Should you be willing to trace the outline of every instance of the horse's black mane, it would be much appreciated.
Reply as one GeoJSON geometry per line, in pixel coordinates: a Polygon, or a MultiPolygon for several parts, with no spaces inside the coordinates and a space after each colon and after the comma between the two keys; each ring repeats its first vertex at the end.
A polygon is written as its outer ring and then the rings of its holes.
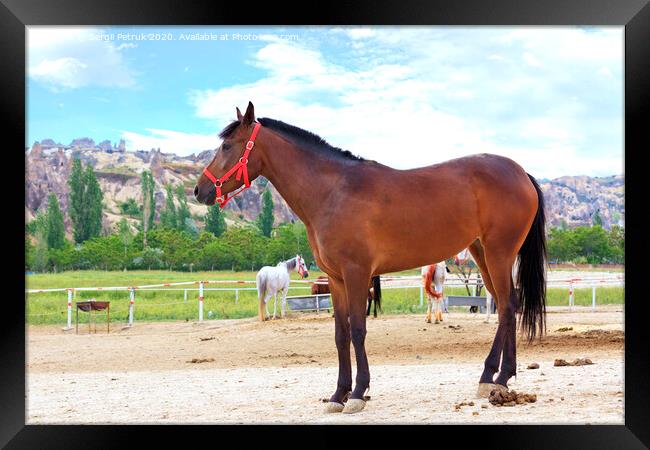
{"type": "Polygon", "coordinates": [[[220,139],[225,139],[232,134],[239,125],[241,123],[238,121],[233,121],[225,127],[219,134],[220,139]]]}
{"type": "MultiPolygon", "coordinates": [[[[313,133],[281,121],[268,118],[260,118],[256,120],[263,125],[277,132],[295,142],[315,151],[322,152],[352,160],[365,161],[365,159],[353,154],[349,151],[340,149],[329,144],[324,139],[313,133]]],[[[240,123],[239,121],[233,121],[223,129],[219,135],[222,140],[232,134],[240,123]]]]}

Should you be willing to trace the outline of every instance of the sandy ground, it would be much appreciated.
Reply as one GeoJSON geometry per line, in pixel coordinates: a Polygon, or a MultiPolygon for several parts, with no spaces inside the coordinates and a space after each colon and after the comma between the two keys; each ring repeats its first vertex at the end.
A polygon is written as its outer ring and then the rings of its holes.
{"type": "Polygon", "coordinates": [[[443,324],[425,324],[423,315],[384,316],[368,320],[367,348],[371,372],[371,398],[363,412],[355,415],[325,414],[322,399],[330,396],[336,386],[337,366],[333,321],[329,314],[294,314],[287,318],[264,323],[252,319],[203,322],[137,323],[130,329],[114,328],[110,334],[78,334],[62,332],[60,327],[36,326],[27,327],[27,424],[141,423],[480,423],[624,424],[624,343],[622,306],[600,306],[595,313],[586,308],[549,308],[546,337],[531,345],[518,341],[518,377],[511,380],[510,387],[523,392],[537,394],[537,403],[500,408],[474,396],[479,377],[496,330],[495,315],[486,325],[485,316],[458,312],[446,315],[443,324]],[[554,358],[571,359],[589,357],[595,364],[575,367],[553,367],[554,358]],[[474,406],[453,407],[461,401],[474,401],[474,406]],[[541,367],[532,371],[525,367],[535,361],[541,367]],[[196,358],[214,361],[191,363],[196,358]]]}

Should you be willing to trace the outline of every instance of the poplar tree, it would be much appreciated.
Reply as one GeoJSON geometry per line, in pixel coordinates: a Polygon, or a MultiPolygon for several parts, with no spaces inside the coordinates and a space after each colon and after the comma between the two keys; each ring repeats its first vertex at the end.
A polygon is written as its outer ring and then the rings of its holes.
{"type": "Polygon", "coordinates": [[[102,203],[103,199],[103,195],[100,186],[93,169],[90,165],[87,165],[84,173],[86,192],[87,220],[87,234],[86,239],[100,236],[102,232],[102,213],[103,207],[102,203]]]}
{"type": "Polygon", "coordinates": [[[211,233],[217,237],[221,236],[226,230],[226,225],[224,217],[218,205],[210,206],[209,205],[207,214],[205,216],[205,230],[211,233]]]}
{"type": "Polygon", "coordinates": [[[63,217],[57,197],[53,192],[48,195],[48,204],[46,216],[46,233],[47,248],[50,249],[52,248],[57,249],[63,248],[65,244],[65,230],[63,217]]]}
{"type": "Polygon", "coordinates": [[[167,195],[165,208],[161,211],[160,220],[163,227],[171,229],[177,229],[177,217],[176,208],[173,199],[174,195],[173,194],[172,186],[168,184],[165,188],[167,195]]]}
{"type": "Polygon", "coordinates": [[[262,198],[262,210],[258,218],[258,226],[263,235],[267,237],[270,237],[273,226],[274,219],[273,214],[274,205],[272,199],[270,191],[268,189],[263,192],[262,198]]]}
{"type": "Polygon", "coordinates": [[[598,208],[593,214],[592,219],[593,225],[596,226],[601,226],[602,228],[602,218],[600,214],[600,210],[598,208]]]}
{"type": "Polygon", "coordinates": [[[191,222],[191,215],[187,203],[187,199],[185,191],[183,185],[179,184],[176,188],[176,197],[179,203],[177,211],[177,229],[182,230],[188,231],[191,235],[194,230],[191,229],[193,225],[189,225],[189,218],[191,222]]]}
{"type": "Polygon", "coordinates": [[[76,243],[80,243],[90,238],[100,236],[102,229],[102,204],[103,196],[92,166],[88,165],[83,170],[81,162],[78,158],[74,158],[72,166],[72,171],[68,183],[70,189],[69,198],[69,212],[73,225],[73,235],[76,243]]]}
{"type": "Polygon", "coordinates": [[[117,229],[120,240],[124,247],[124,269],[126,272],[126,266],[128,262],[128,255],[127,251],[129,246],[133,240],[133,236],[131,233],[130,228],[128,222],[126,218],[122,218],[118,224],[117,229]]]}
{"type": "Polygon", "coordinates": [[[145,249],[147,246],[147,234],[149,230],[153,228],[155,210],[154,187],[154,180],[151,171],[143,171],[141,177],[141,184],[143,200],[142,217],[143,245],[145,249]]]}
{"type": "Polygon", "coordinates": [[[69,213],[73,227],[73,236],[75,243],[82,243],[85,239],[84,197],[85,189],[84,187],[83,172],[80,159],[74,158],[72,162],[72,168],[70,177],[68,181],[69,189],[69,213]]]}

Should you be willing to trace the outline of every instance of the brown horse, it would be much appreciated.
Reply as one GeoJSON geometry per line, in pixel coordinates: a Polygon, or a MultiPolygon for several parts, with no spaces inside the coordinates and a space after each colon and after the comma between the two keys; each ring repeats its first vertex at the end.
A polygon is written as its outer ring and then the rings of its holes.
{"type": "Polygon", "coordinates": [[[312,284],[311,289],[311,294],[314,295],[322,294],[326,294],[330,293],[328,282],[328,277],[324,276],[320,276],[316,279],[317,283],[312,284]]]}
{"type": "MultiPolygon", "coordinates": [[[[364,394],[371,383],[365,348],[367,290],[372,276],[413,268],[448,259],[468,246],[497,305],[499,324],[479,382],[479,394],[484,396],[499,385],[503,387],[516,372],[516,312],[521,315],[520,327],[530,340],[544,332],[545,312],[545,218],[542,192],[534,178],[515,162],[502,156],[483,154],[464,157],[417,169],[397,170],[331,146],[318,136],[277,120],[266,118],[256,120],[251,102],[243,116],[237,108],[237,119],[221,131],[222,144],[198,181],[194,193],[199,202],[209,205],[219,202],[222,206],[230,199],[228,195],[262,174],[271,182],[306,226],[310,245],[317,263],[328,275],[335,315],[335,339],[339,361],[338,383],[326,411],[358,412],[365,407],[364,394]],[[357,365],[356,384],[352,390],[350,342],[354,345],[357,365]],[[516,286],[510,271],[518,256],[520,260],[516,286]],[[432,201],[443,214],[428,214],[423,212],[432,201]],[[432,230],[454,230],[448,233],[433,233],[432,230]]],[[[404,129],[405,140],[428,146],[430,141],[410,136],[423,131],[404,129]]]]}
{"type": "MultiPolygon", "coordinates": [[[[371,286],[368,290],[367,300],[368,304],[366,315],[369,316],[372,304],[374,300],[374,317],[377,318],[377,308],[381,309],[381,299],[380,276],[373,276],[371,282],[371,286]]],[[[321,283],[316,283],[312,284],[311,291],[311,295],[325,294],[330,293],[328,281],[328,277],[324,276],[319,276],[316,281],[321,283]],[[327,284],[320,284],[325,283],[327,284]]]]}

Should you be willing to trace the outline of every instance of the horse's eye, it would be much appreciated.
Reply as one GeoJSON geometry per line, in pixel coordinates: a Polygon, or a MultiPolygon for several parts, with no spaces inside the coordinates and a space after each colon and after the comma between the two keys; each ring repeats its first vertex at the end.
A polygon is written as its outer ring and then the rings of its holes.
{"type": "Polygon", "coordinates": [[[222,144],[222,149],[225,151],[229,150],[231,146],[230,144],[224,144],[226,143],[222,144]]]}

